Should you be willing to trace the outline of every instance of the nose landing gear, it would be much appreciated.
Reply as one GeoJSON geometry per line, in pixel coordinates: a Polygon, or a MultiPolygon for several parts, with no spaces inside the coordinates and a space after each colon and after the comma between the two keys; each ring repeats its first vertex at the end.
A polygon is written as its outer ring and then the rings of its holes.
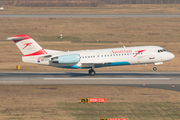
{"type": "Polygon", "coordinates": [[[158,69],[155,67],[153,67],[153,70],[156,71],[158,69]]]}
{"type": "Polygon", "coordinates": [[[89,71],[89,75],[93,76],[97,73],[93,70],[95,69],[90,69],[89,71]]]}

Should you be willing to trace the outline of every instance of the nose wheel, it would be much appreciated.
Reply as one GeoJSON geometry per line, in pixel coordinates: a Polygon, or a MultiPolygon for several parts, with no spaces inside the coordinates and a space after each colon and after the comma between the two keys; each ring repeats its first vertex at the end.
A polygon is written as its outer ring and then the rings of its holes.
{"type": "Polygon", "coordinates": [[[97,73],[92,69],[90,69],[89,71],[89,75],[93,76],[97,73]]]}
{"type": "Polygon", "coordinates": [[[155,67],[153,67],[153,70],[156,71],[158,69],[155,67]]]}

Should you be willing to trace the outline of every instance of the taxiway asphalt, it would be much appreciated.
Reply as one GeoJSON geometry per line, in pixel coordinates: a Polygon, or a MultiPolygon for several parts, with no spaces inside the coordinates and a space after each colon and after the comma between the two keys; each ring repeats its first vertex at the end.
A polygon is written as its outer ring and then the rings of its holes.
{"type": "Polygon", "coordinates": [[[44,84],[65,85],[105,85],[110,86],[108,85],[121,86],[126,86],[143,87],[156,88],[172,90],[180,91],[180,72],[119,72],[121,73],[115,72],[99,72],[94,76],[90,76],[85,72],[78,72],[74,73],[66,72],[38,72],[40,73],[32,72],[0,72],[0,84],[44,84]]]}

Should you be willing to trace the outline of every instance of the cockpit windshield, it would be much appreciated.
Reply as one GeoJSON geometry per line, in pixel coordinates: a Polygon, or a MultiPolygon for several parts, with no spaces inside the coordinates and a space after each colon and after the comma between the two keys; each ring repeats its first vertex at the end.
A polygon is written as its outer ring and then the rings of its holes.
{"type": "Polygon", "coordinates": [[[163,49],[161,49],[157,51],[159,52],[157,53],[165,52],[167,50],[163,49]]]}

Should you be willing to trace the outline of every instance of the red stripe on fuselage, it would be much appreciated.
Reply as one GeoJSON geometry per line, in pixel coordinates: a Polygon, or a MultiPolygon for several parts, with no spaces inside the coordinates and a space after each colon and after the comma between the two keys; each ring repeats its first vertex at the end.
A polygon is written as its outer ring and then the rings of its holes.
{"type": "Polygon", "coordinates": [[[139,52],[133,57],[135,57],[140,53],[144,52],[146,50],[138,50],[140,51],[136,51],[139,52]]]}
{"type": "Polygon", "coordinates": [[[23,56],[33,56],[46,54],[48,53],[43,49],[40,50],[34,53],[25,55],[23,56]]]}

